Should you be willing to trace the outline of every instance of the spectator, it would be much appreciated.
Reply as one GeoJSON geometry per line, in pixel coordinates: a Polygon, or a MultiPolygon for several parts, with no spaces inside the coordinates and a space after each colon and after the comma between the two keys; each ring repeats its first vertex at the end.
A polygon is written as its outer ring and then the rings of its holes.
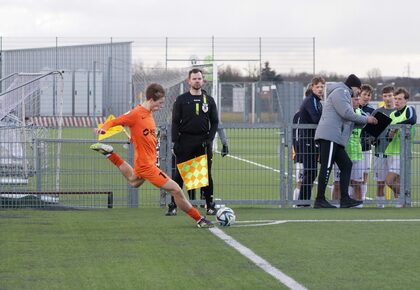
{"type": "MultiPolygon", "coordinates": [[[[400,129],[390,129],[387,137],[391,140],[385,151],[385,156],[387,156],[387,161],[389,169],[386,179],[386,183],[392,190],[394,194],[394,198],[397,199],[400,193],[400,129]]],[[[391,121],[391,125],[400,124],[404,124],[411,125],[411,135],[412,141],[415,136],[415,125],[417,121],[416,110],[411,106],[407,106],[409,95],[408,91],[404,88],[397,88],[394,93],[395,108],[396,110],[390,114],[391,121]]],[[[403,206],[401,203],[397,207],[403,206]]]]}
{"type": "MultiPolygon", "coordinates": [[[[362,130],[360,138],[361,139],[362,155],[361,169],[363,173],[363,181],[361,185],[361,200],[364,200],[366,196],[369,173],[371,169],[372,157],[372,148],[370,135],[366,131],[362,130]]],[[[361,88],[361,92],[360,96],[359,101],[360,108],[365,115],[370,115],[373,113],[374,109],[369,103],[371,99],[373,90],[372,86],[367,84],[363,84],[361,88]]]]}
{"type": "MultiPolygon", "coordinates": [[[[303,164],[303,170],[302,183],[299,198],[301,200],[310,200],[312,188],[317,175],[318,167],[317,165],[318,161],[319,149],[315,142],[314,138],[316,129],[298,129],[298,140],[297,140],[299,152],[298,153],[303,164]]],[[[305,97],[299,109],[299,124],[309,124],[318,125],[322,112],[322,105],[321,101],[324,95],[325,81],[322,77],[314,77],[311,82],[311,90],[309,95],[305,97]]],[[[303,206],[309,206],[309,202],[308,204],[303,204],[303,206]]]]}
{"type": "MultiPolygon", "coordinates": [[[[389,171],[387,160],[387,156],[385,154],[385,150],[389,144],[389,140],[387,139],[388,129],[386,129],[375,139],[374,170],[375,180],[377,184],[377,188],[376,192],[378,203],[378,208],[383,208],[385,199],[385,183],[386,177],[389,171]]],[[[382,90],[382,98],[383,106],[375,110],[372,114],[375,114],[376,112],[380,112],[388,116],[394,111],[394,86],[385,86],[382,90]]]]}
{"type": "Polygon", "coordinates": [[[355,124],[360,125],[364,125],[368,123],[377,124],[376,118],[369,116],[362,116],[355,113],[351,104],[351,97],[360,95],[361,86],[361,82],[359,78],[353,74],[350,74],[344,83],[340,82],[332,85],[327,93],[327,97],[321,119],[315,133],[315,138],[318,142],[320,147],[320,160],[321,166],[318,179],[318,190],[316,199],[314,204],[314,208],[336,208],[325,199],[325,192],[332,167],[335,162],[340,170],[340,189],[341,193],[340,202],[340,207],[343,208],[353,207],[363,203],[350,198],[348,194],[352,164],[350,159],[344,148],[349,138],[355,124]]]}

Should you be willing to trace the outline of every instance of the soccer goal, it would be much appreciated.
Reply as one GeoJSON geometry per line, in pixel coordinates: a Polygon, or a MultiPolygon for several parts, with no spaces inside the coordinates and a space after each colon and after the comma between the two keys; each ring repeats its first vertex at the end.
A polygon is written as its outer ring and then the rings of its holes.
{"type": "MultiPolygon", "coordinates": [[[[25,191],[40,189],[41,185],[35,180],[30,180],[37,172],[50,166],[54,163],[55,173],[55,190],[60,191],[60,143],[47,149],[46,143],[37,142],[41,139],[50,138],[61,139],[62,131],[62,123],[63,85],[61,72],[55,71],[43,73],[18,73],[12,74],[0,80],[2,91],[0,95],[0,183],[2,191],[8,194],[1,194],[0,197],[11,198],[21,198],[26,196],[25,191]],[[55,91],[54,108],[55,124],[54,128],[48,128],[36,125],[31,122],[32,118],[41,116],[45,104],[42,100],[43,91],[51,88],[55,91]],[[58,159],[53,161],[44,158],[48,150],[54,150],[58,159]]],[[[56,197],[48,195],[40,198],[48,201],[57,201],[56,197]]]]}

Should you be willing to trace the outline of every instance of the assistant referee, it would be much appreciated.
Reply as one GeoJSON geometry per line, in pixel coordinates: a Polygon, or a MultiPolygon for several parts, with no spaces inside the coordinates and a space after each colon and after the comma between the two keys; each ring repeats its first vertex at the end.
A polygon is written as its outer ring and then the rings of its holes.
{"type": "MultiPolygon", "coordinates": [[[[188,82],[190,86],[190,90],[182,95],[178,96],[173,106],[172,119],[172,132],[173,152],[176,158],[176,164],[181,163],[201,155],[207,154],[208,160],[208,164],[209,186],[201,188],[206,202],[207,210],[207,214],[213,215],[217,212],[214,207],[213,196],[213,183],[211,171],[212,161],[212,143],[218,128],[219,121],[217,108],[214,99],[201,89],[204,83],[203,74],[200,69],[195,68],[189,71],[188,78],[188,82]]],[[[173,200],[169,206],[167,215],[176,215],[176,205],[173,200]]],[[[182,187],[183,181],[178,170],[175,170],[174,180],[182,187]]]]}

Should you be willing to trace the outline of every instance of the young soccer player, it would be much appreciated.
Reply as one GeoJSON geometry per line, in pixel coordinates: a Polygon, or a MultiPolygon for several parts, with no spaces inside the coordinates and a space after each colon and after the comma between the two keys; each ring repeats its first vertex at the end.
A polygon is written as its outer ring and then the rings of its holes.
{"type": "MultiPolygon", "coordinates": [[[[317,175],[318,167],[319,147],[316,146],[314,137],[316,129],[302,129],[297,129],[298,141],[298,148],[300,157],[303,164],[303,173],[299,198],[301,200],[310,200],[313,185],[317,175]]],[[[322,105],[321,100],[323,99],[325,86],[325,80],[321,77],[314,77],[311,81],[311,90],[309,95],[305,97],[299,109],[299,124],[318,124],[322,114],[322,105]]],[[[309,207],[309,203],[305,205],[309,207]]]]}
{"type": "MultiPolygon", "coordinates": [[[[375,180],[377,183],[377,192],[378,208],[384,208],[385,194],[385,183],[386,177],[389,171],[387,160],[387,156],[385,155],[385,151],[390,141],[387,137],[388,131],[388,127],[376,138],[374,154],[374,168],[375,180]]],[[[383,113],[388,116],[394,111],[394,90],[395,90],[393,86],[385,86],[382,90],[382,101],[384,105],[375,110],[372,114],[379,112],[383,113]]]]}
{"type": "Polygon", "coordinates": [[[120,125],[129,127],[131,132],[131,140],[135,148],[134,159],[134,169],[117,154],[113,150],[112,146],[100,143],[93,144],[90,148],[103,154],[116,166],[127,180],[130,185],[134,187],[139,187],[147,180],[157,187],[171,193],[175,200],[179,208],[185,212],[197,222],[197,226],[203,228],[213,227],[213,223],[202,216],[197,209],[192,206],[185,196],[180,186],[158,168],[156,164],[156,147],[157,143],[156,132],[156,127],[152,112],[159,110],[164,104],[165,96],[165,92],[162,86],[158,84],[150,84],[146,90],[146,101],[136,107],[127,113],[117,118],[105,123],[103,127],[95,130],[97,134],[105,134],[108,129],[115,126],[120,125]]]}
{"type": "MultiPolygon", "coordinates": [[[[385,155],[387,156],[387,160],[389,171],[386,177],[386,183],[392,190],[394,194],[394,198],[397,199],[400,193],[400,138],[400,131],[394,128],[390,130],[387,137],[392,140],[388,145],[385,151],[385,155]]],[[[409,92],[404,88],[397,88],[394,93],[395,108],[396,110],[389,115],[392,120],[391,125],[400,124],[404,124],[411,125],[410,129],[411,131],[411,140],[414,140],[415,134],[415,127],[417,120],[416,111],[413,106],[408,106],[407,104],[409,97],[409,92]]],[[[396,207],[402,207],[402,204],[397,204],[396,207]]]]}
{"type": "MultiPolygon", "coordinates": [[[[372,155],[372,146],[370,140],[370,135],[366,131],[362,130],[361,135],[361,143],[362,147],[363,161],[361,164],[363,172],[363,181],[361,187],[362,200],[365,200],[366,196],[369,173],[371,169],[372,155]]],[[[366,115],[370,115],[373,113],[374,109],[369,103],[371,99],[373,91],[373,87],[367,84],[363,84],[361,88],[361,94],[360,92],[359,102],[360,108],[366,115]]]]}

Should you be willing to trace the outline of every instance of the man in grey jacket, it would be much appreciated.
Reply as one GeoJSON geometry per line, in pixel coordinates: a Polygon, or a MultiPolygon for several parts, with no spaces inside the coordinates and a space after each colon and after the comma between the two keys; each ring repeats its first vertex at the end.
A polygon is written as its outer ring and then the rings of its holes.
{"type": "Polygon", "coordinates": [[[314,208],[336,208],[325,199],[325,192],[333,164],[336,163],[340,170],[340,186],[341,192],[340,207],[345,208],[354,207],[364,202],[349,198],[348,191],[352,166],[352,162],[345,150],[346,145],[353,129],[355,124],[362,127],[368,123],[373,124],[377,124],[377,119],[371,116],[364,116],[356,114],[353,109],[351,102],[351,97],[360,95],[361,86],[361,82],[359,78],[353,74],[348,76],[345,82],[338,82],[327,88],[327,96],[321,118],[315,133],[315,139],[318,143],[320,147],[320,161],[321,165],[318,180],[318,190],[316,199],[314,204],[314,208]]]}

